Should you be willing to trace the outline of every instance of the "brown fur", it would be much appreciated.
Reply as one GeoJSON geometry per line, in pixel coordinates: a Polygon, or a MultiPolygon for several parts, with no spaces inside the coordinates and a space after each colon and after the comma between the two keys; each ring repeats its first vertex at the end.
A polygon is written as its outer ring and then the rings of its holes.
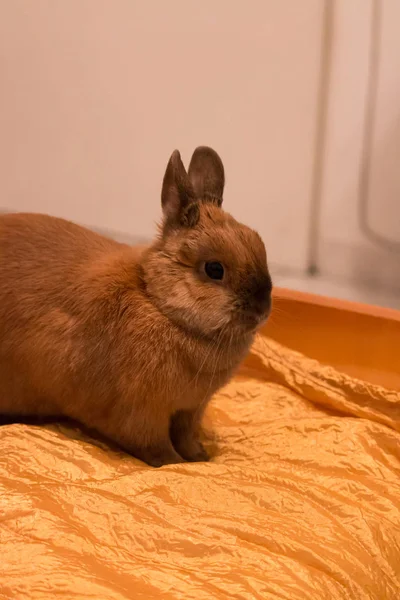
{"type": "Polygon", "coordinates": [[[267,268],[264,245],[256,233],[237,222],[221,209],[224,175],[221,161],[212,149],[200,148],[194,153],[188,177],[177,152],[172,155],[164,179],[162,195],[164,222],[158,238],[149,248],[141,249],[120,244],[69,222],[45,215],[9,214],[0,217],[0,413],[39,416],[61,415],[75,419],[107,436],[135,456],[154,466],[189,460],[205,460],[207,456],[196,435],[205,406],[215,391],[227,381],[247,352],[256,329],[269,312],[271,284],[267,268]],[[221,261],[225,269],[224,281],[209,280],[203,270],[206,261],[221,261]]]}

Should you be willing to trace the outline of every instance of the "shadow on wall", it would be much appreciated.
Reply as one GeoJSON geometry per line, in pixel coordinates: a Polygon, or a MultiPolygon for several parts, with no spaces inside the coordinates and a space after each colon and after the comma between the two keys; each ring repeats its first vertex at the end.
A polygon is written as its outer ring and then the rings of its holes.
{"type": "Polygon", "coordinates": [[[359,246],[355,246],[353,256],[350,263],[352,270],[352,279],[364,282],[372,286],[382,288],[389,288],[393,291],[400,291],[400,164],[398,158],[400,154],[400,116],[390,123],[390,132],[382,144],[378,138],[374,143],[374,119],[371,120],[369,136],[367,130],[365,139],[364,160],[361,168],[357,210],[358,224],[362,238],[362,242],[359,246]]]}
{"type": "MultiPolygon", "coordinates": [[[[342,148],[341,153],[359,157],[353,173],[346,172],[341,182],[334,182],[331,174],[327,186],[328,191],[326,202],[322,204],[323,220],[319,234],[318,253],[319,270],[322,275],[338,281],[356,285],[362,288],[388,292],[399,297],[397,308],[400,308],[400,164],[398,158],[400,154],[400,116],[388,123],[389,133],[385,132],[385,139],[379,139],[372,122],[367,125],[362,145],[357,139],[349,140],[349,146],[342,148]]],[[[338,158],[337,153],[332,159],[338,158]]]]}
{"type": "Polygon", "coordinates": [[[389,289],[393,292],[399,292],[399,308],[400,306],[400,253],[392,252],[370,246],[351,248],[350,262],[351,278],[354,282],[381,289],[389,289]]]}

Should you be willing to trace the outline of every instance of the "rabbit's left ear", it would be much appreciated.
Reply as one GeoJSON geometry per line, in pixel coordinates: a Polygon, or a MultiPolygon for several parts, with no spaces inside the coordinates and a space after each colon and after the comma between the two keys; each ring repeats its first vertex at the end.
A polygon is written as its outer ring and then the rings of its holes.
{"type": "Polygon", "coordinates": [[[170,227],[193,226],[197,223],[199,215],[198,206],[193,188],[181,159],[179,151],[175,150],[171,156],[167,166],[163,181],[162,190],[162,206],[165,220],[163,226],[170,227]]]}
{"type": "Polygon", "coordinates": [[[211,148],[205,146],[196,148],[193,154],[188,171],[189,178],[194,190],[197,199],[204,202],[211,202],[220,207],[223,201],[223,194],[225,182],[224,167],[221,159],[217,153],[211,148]]]}

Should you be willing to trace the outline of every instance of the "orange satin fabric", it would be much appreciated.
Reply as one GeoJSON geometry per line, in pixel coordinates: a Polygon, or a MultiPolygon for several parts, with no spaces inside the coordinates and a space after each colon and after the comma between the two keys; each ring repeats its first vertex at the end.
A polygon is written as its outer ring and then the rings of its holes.
{"type": "Polygon", "coordinates": [[[99,442],[93,443],[76,429],[59,426],[36,427],[17,424],[0,428],[0,598],[19,600],[88,600],[166,599],[191,600],[227,599],[398,600],[400,596],[400,394],[350,378],[260,336],[239,376],[214,398],[206,418],[206,442],[213,457],[211,463],[170,466],[155,471],[130,457],[111,450],[99,442]]]}

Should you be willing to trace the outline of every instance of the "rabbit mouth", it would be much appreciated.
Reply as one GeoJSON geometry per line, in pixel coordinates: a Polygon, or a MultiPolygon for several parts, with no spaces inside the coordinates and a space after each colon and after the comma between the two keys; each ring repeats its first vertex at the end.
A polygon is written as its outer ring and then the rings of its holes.
{"type": "Polygon", "coordinates": [[[239,315],[239,324],[244,328],[250,331],[254,330],[255,331],[259,329],[267,322],[269,315],[269,310],[267,314],[259,314],[251,312],[241,312],[239,315]]]}

